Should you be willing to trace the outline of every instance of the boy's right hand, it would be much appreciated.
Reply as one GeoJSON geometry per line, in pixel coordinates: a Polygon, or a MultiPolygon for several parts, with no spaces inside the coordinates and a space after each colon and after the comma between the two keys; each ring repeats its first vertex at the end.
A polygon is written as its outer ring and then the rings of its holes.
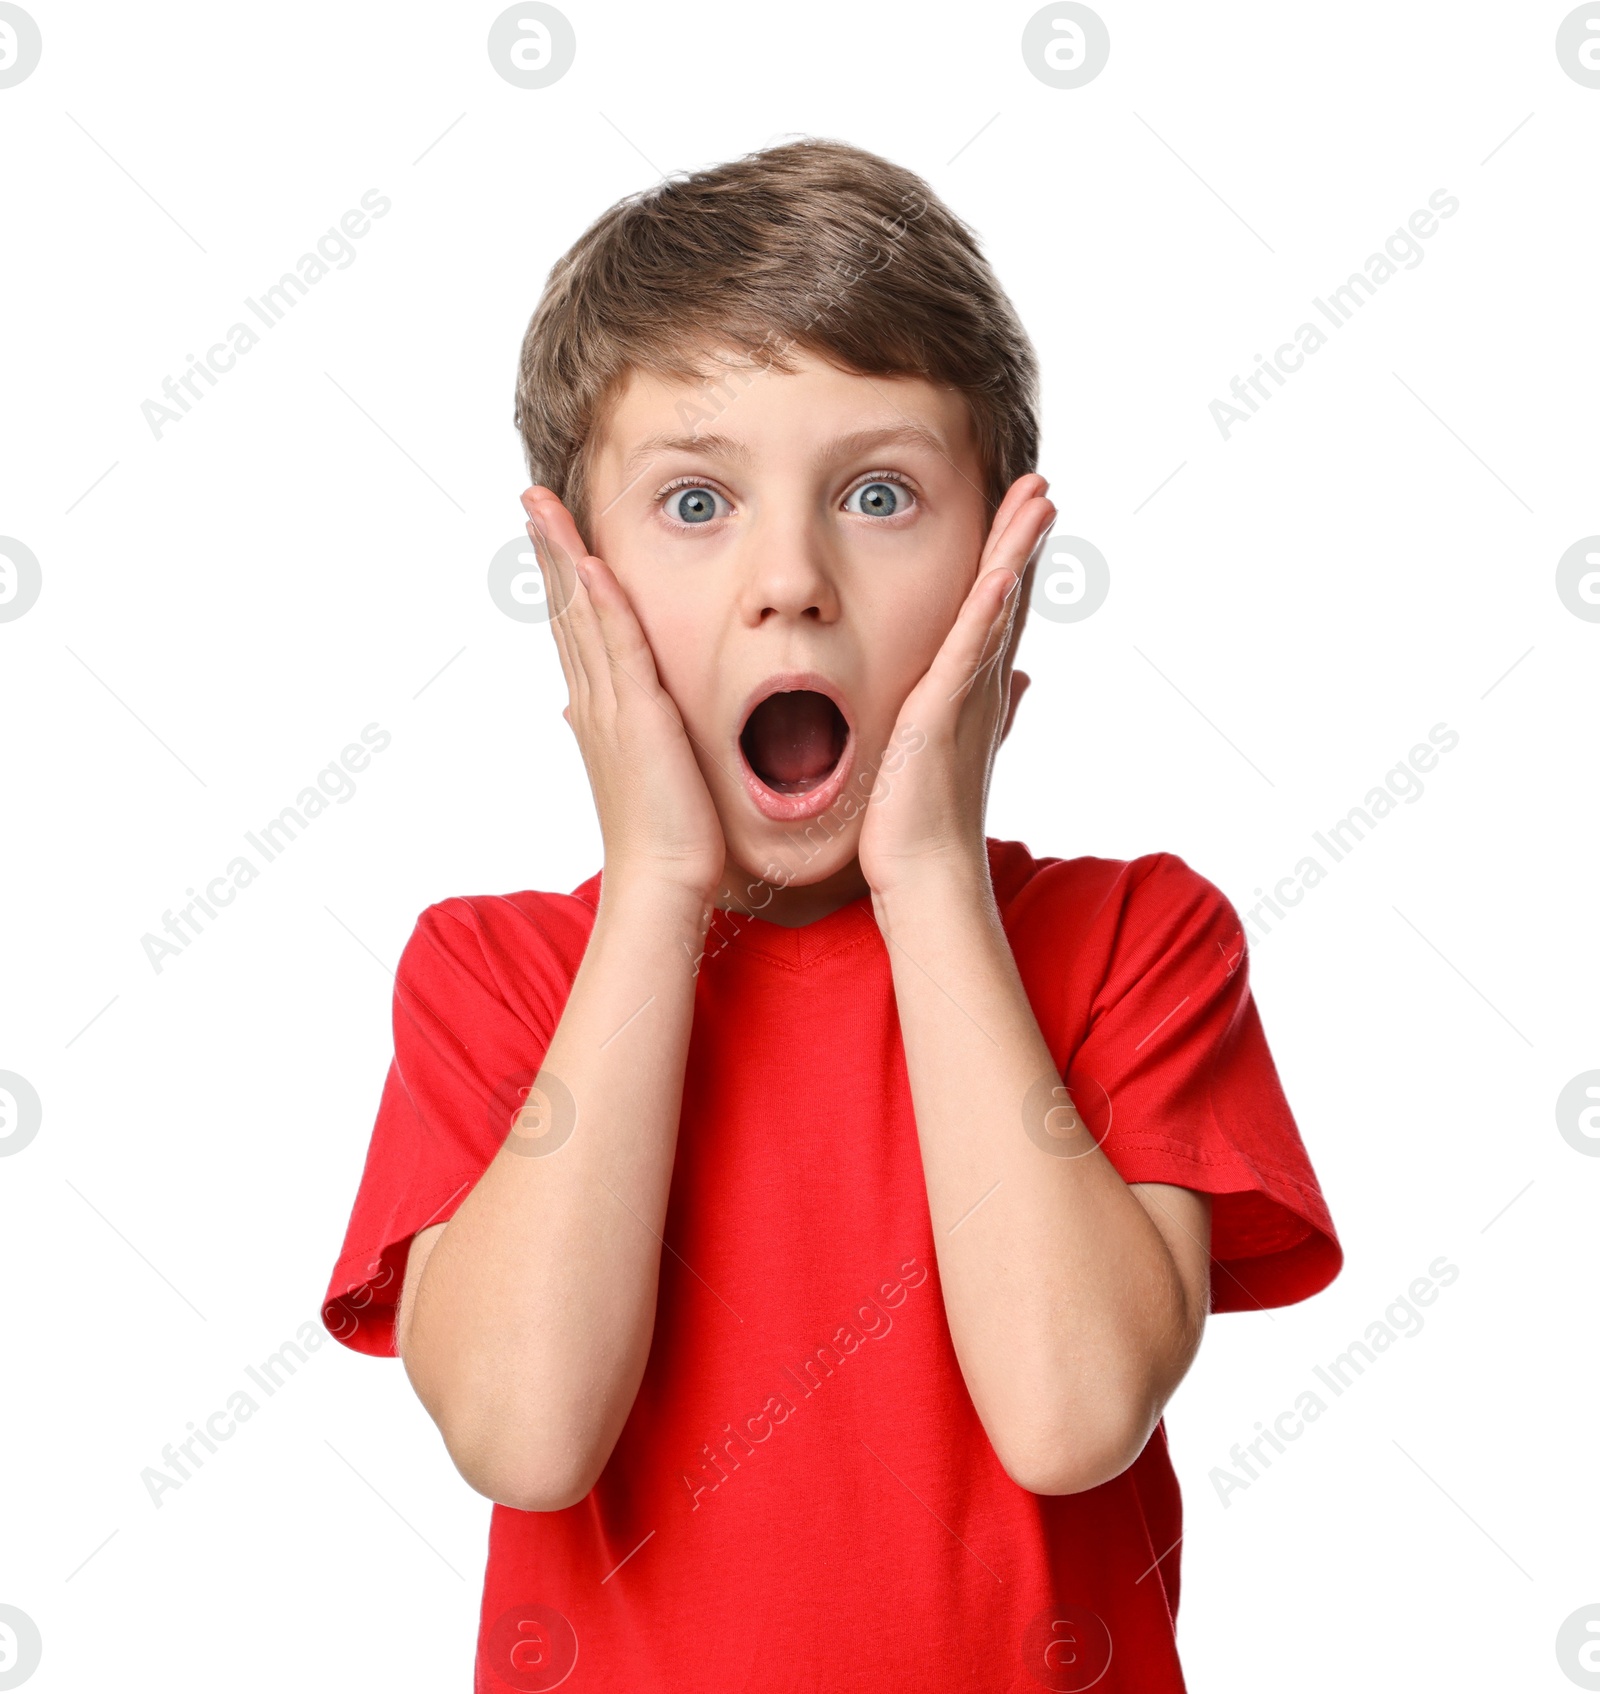
{"type": "Polygon", "coordinates": [[[571,515],[553,491],[536,485],[522,496],[551,614],[550,623],[568,688],[570,702],[564,713],[577,738],[595,801],[603,838],[605,880],[611,887],[662,886],[692,895],[702,906],[711,900],[724,875],[726,851],[720,822],[678,710],[659,680],[652,651],[620,581],[603,561],[587,552],[571,515]]]}

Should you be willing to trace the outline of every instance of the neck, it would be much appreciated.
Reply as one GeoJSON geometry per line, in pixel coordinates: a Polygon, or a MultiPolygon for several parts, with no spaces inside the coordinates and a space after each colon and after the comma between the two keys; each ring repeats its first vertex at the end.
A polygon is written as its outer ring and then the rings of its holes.
{"type": "Polygon", "coordinates": [[[723,909],[754,915],[783,927],[798,927],[818,921],[869,892],[857,859],[852,858],[847,864],[823,880],[803,885],[777,886],[729,862],[715,903],[723,909]]]}

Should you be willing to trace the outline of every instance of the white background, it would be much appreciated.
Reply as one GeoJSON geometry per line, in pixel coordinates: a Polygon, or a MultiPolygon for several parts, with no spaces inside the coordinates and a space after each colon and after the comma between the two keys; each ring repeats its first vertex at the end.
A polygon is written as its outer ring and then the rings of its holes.
{"type": "Polygon", "coordinates": [[[489,1507],[462,1484],[398,1366],[327,1345],[189,1482],[154,1508],[139,1477],[316,1313],[349,1211],[389,1052],[389,972],[419,910],[450,894],[575,886],[600,849],[547,630],[507,619],[485,591],[488,558],[522,528],[511,386],[520,337],[552,260],[619,195],[800,132],[845,138],[911,167],[975,227],[1036,342],[1045,376],[1044,469],[1062,520],[1110,561],[1110,598],[1083,623],[1031,623],[1020,661],[1037,679],[1000,764],[989,830],[1055,855],[1178,852],[1245,909],[1441,721],[1461,743],[1253,952],[1253,980],[1271,1045],[1349,1258],[1333,1287],[1297,1308],[1217,1318],[1167,1420],[1188,1506],[1179,1642],[1194,1690],[1571,1689],[1554,1653],[1562,1620],[1600,1597],[1594,1553],[1594,1237],[1600,1166],[1557,1133],[1557,1093],[1600,1061],[1594,847],[1599,631],[1556,596],[1557,557],[1600,527],[1595,194],[1600,95],[1562,72],[1554,43],[1567,4],[1102,5],[1112,55],[1092,84],[1063,92],[1031,75],[1019,47],[1031,7],[569,5],[577,63],[548,90],[511,87],[485,52],[495,6],[66,7],[29,1],[45,43],[39,69],[0,96],[4,231],[0,526],[41,561],[38,604],[0,630],[6,810],[0,1056],[44,1101],[37,1139],[0,1164],[4,1470],[0,1597],[39,1624],[45,1656],[29,1690],[467,1687],[489,1507]],[[372,721],[393,733],[349,803],[333,806],[159,976],[139,943],[372,721]],[[139,409],[373,187],[394,203],[337,270],[158,441],[139,409]],[[1207,409],[1440,188],[1461,208],[1250,423],[1223,440],[1207,409]],[[1442,1253],[1460,1279],[1266,1474],[1223,1506],[1209,1477],[1442,1253]]]}

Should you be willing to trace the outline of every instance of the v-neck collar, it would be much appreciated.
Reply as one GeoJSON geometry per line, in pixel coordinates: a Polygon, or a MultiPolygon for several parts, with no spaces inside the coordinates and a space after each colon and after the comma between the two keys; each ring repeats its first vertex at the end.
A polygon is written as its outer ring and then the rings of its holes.
{"type": "MultiPolygon", "coordinates": [[[[754,954],[788,969],[804,969],[829,955],[879,935],[870,893],[863,893],[825,916],[800,926],[787,926],[733,909],[714,908],[704,943],[701,966],[730,950],[754,954]]],[[[572,891],[573,896],[598,909],[604,871],[598,871],[572,891]]]]}
{"type": "Polygon", "coordinates": [[[715,909],[705,942],[707,957],[728,948],[754,954],[791,969],[803,969],[839,951],[879,935],[870,893],[864,893],[824,916],[802,925],[787,926],[733,909],[715,909]]]}

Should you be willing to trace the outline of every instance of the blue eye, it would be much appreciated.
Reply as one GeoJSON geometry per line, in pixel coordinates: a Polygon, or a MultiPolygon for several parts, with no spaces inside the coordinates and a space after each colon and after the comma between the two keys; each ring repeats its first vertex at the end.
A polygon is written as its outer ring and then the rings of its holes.
{"type": "Polygon", "coordinates": [[[710,489],[702,487],[688,487],[674,494],[669,502],[673,516],[680,522],[691,525],[701,524],[709,521],[716,516],[716,495],[710,489]]]}
{"type": "Polygon", "coordinates": [[[863,515],[877,517],[893,516],[908,502],[909,492],[904,486],[884,481],[871,481],[854,490],[847,498],[846,507],[863,515]],[[851,501],[859,501],[859,505],[851,506],[851,501]]]}

